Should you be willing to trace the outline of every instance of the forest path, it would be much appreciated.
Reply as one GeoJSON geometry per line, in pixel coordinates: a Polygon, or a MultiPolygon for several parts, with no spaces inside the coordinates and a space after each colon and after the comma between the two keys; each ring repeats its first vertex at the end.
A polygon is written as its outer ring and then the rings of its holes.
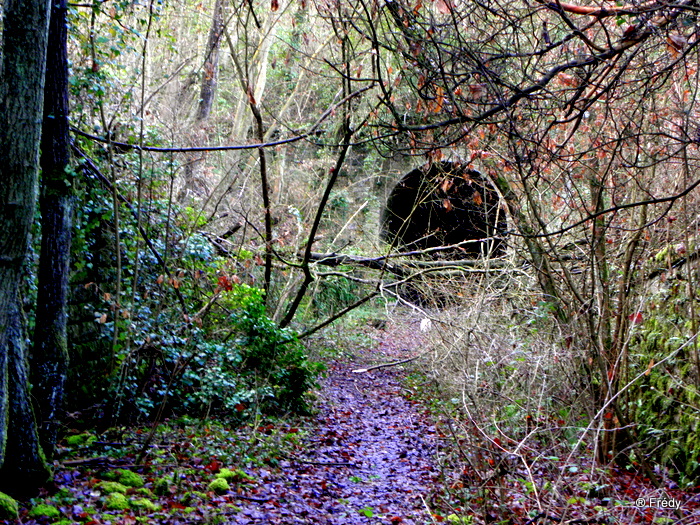
{"type": "Polygon", "coordinates": [[[418,524],[433,523],[426,505],[434,486],[437,472],[432,461],[435,450],[435,428],[414,403],[404,397],[400,381],[403,372],[400,367],[383,368],[362,373],[353,373],[354,369],[415,356],[421,346],[417,321],[407,325],[389,326],[373,350],[354,350],[352,360],[338,361],[331,365],[320,393],[319,412],[313,429],[303,449],[281,463],[281,471],[266,478],[259,472],[266,496],[273,498],[265,503],[241,501],[235,523],[332,524],[418,524]]]}

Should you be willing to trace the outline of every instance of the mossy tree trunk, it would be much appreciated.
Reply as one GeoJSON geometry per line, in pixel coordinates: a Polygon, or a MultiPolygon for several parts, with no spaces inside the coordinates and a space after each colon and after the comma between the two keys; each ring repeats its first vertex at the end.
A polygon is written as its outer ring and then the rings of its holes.
{"type": "Polygon", "coordinates": [[[33,389],[32,396],[36,403],[42,449],[49,460],[53,455],[68,368],[67,329],[67,304],[70,248],[72,239],[73,195],[73,183],[70,167],[70,151],[68,117],[68,84],[66,0],[59,0],[52,5],[48,51],[41,150],[42,185],[40,199],[42,237],[38,278],[38,290],[31,373],[33,389]]]}
{"type": "Polygon", "coordinates": [[[5,4],[2,74],[0,86],[0,201],[0,465],[0,490],[16,494],[26,493],[46,480],[50,474],[39,445],[37,427],[30,400],[25,337],[26,330],[20,299],[20,282],[28,250],[30,230],[35,214],[44,83],[50,4],[48,0],[14,0],[5,4]]]}

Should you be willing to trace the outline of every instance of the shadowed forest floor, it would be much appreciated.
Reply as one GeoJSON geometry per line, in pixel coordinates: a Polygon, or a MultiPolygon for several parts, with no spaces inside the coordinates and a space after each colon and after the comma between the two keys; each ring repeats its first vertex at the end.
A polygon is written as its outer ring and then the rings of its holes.
{"type": "Polygon", "coordinates": [[[328,365],[327,375],[321,382],[315,415],[290,422],[262,421],[232,429],[214,422],[199,425],[168,422],[160,427],[145,462],[134,464],[139,447],[149,430],[123,430],[86,438],[86,444],[63,448],[53,488],[34,500],[34,505],[47,502],[58,511],[54,517],[30,515],[32,504],[20,509],[21,523],[133,524],[137,523],[344,524],[386,523],[419,524],[433,522],[427,505],[439,476],[433,463],[436,431],[424,409],[405,397],[407,390],[400,385],[404,367],[399,366],[354,373],[353,369],[410,358],[420,350],[418,320],[379,329],[369,326],[360,334],[373,348],[348,348],[328,365]],[[211,483],[223,473],[228,473],[227,489],[213,490],[211,483]],[[123,476],[124,470],[138,473],[142,482],[130,483],[123,476]],[[112,508],[120,498],[111,492],[125,492],[125,509],[112,508]]]}
{"type": "Polygon", "coordinates": [[[114,428],[102,434],[76,433],[61,443],[54,486],[20,508],[20,521],[3,523],[114,525],[145,523],[172,524],[436,524],[591,524],[638,523],[663,525],[700,523],[700,489],[679,489],[671,480],[663,478],[658,489],[642,473],[616,466],[600,467],[592,464],[590,445],[573,454],[553,456],[549,446],[534,439],[523,441],[520,457],[505,455],[503,449],[490,450],[481,431],[464,434],[463,415],[448,410],[421,374],[407,378],[413,363],[355,373],[357,369],[402,361],[426,351],[426,335],[420,329],[420,318],[406,317],[391,323],[369,321],[318,339],[314,344],[331,350],[327,374],[316,394],[315,414],[304,418],[261,419],[241,425],[181,418],[159,425],[144,460],[137,464],[137,457],[151,428],[114,428]],[[678,503],[679,509],[662,507],[664,501],[678,503]],[[37,509],[54,516],[43,516],[37,509]]]}

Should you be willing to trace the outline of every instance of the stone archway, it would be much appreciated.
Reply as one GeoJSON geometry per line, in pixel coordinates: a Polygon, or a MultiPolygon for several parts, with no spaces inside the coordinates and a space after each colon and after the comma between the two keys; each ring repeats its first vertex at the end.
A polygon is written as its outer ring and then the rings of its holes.
{"type": "Polygon", "coordinates": [[[390,193],[382,218],[382,239],[402,250],[420,250],[463,243],[458,248],[435,252],[435,257],[457,259],[474,258],[482,255],[497,256],[504,254],[503,237],[507,228],[506,218],[497,192],[489,181],[478,172],[456,162],[440,162],[426,165],[405,174],[390,193]]]}

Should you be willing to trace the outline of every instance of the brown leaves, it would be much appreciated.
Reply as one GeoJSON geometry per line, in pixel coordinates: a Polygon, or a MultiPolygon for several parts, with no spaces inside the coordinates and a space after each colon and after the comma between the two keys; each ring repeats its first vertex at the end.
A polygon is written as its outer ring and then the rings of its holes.
{"type": "Polygon", "coordinates": [[[437,0],[435,3],[437,9],[439,13],[444,14],[449,14],[452,12],[452,8],[450,0],[437,0]]]}
{"type": "Polygon", "coordinates": [[[688,43],[687,39],[683,35],[677,34],[670,34],[667,38],[667,48],[670,55],[674,58],[678,56],[680,51],[686,47],[688,43]]]}
{"type": "Polygon", "coordinates": [[[433,149],[426,153],[426,156],[431,163],[433,163],[440,162],[443,158],[443,153],[441,149],[433,149]]]}
{"type": "Polygon", "coordinates": [[[468,87],[472,98],[477,99],[481,98],[485,93],[486,91],[485,85],[480,83],[481,84],[477,84],[469,85],[468,87]]]}
{"type": "Polygon", "coordinates": [[[579,83],[579,79],[575,76],[564,73],[560,73],[557,77],[558,82],[563,86],[568,87],[577,87],[579,83]]]}
{"type": "Polygon", "coordinates": [[[276,12],[279,8],[279,1],[277,0],[271,0],[271,11],[276,12]]]}
{"type": "Polygon", "coordinates": [[[438,113],[442,111],[444,103],[444,91],[442,87],[438,85],[436,92],[436,96],[435,103],[433,108],[433,112],[438,113]]]}
{"type": "Polygon", "coordinates": [[[447,178],[441,183],[440,188],[443,192],[447,194],[452,187],[453,187],[454,183],[451,178],[447,178]]]}

